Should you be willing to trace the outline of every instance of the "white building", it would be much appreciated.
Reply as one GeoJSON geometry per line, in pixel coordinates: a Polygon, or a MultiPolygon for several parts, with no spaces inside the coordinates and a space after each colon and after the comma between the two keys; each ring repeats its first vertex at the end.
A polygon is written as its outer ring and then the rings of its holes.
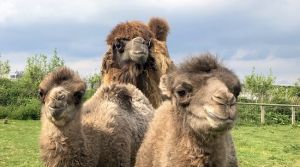
{"type": "Polygon", "coordinates": [[[22,71],[15,71],[14,73],[10,74],[10,79],[17,79],[22,77],[24,72],[22,71]]]}

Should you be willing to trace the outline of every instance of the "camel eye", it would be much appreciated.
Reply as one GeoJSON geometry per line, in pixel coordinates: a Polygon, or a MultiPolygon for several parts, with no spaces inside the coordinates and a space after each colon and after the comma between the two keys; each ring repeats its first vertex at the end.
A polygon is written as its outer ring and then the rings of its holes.
{"type": "Polygon", "coordinates": [[[75,92],[74,95],[75,98],[81,99],[82,97],[82,93],[80,92],[75,92]]]}
{"type": "Polygon", "coordinates": [[[82,92],[78,91],[79,92],[75,92],[73,96],[74,96],[75,100],[75,104],[79,104],[82,98],[83,94],[82,92]]]}
{"type": "Polygon", "coordinates": [[[193,88],[189,83],[187,83],[183,82],[182,84],[175,89],[176,96],[182,98],[188,97],[186,96],[191,93],[193,88]]]}
{"type": "Polygon", "coordinates": [[[115,47],[119,53],[122,53],[124,50],[124,45],[122,41],[118,40],[115,44],[115,47]]]}
{"type": "Polygon", "coordinates": [[[117,49],[121,49],[122,47],[121,43],[117,42],[119,43],[115,43],[117,44],[115,45],[117,49]]]}
{"type": "Polygon", "coordinates": [[[42,97],[43,97],[43,93],[39,91],[39,96],[42,97]]]}
{"type": "Polygon", "coordinates": [[[40,90],[39,88],[38,93],[41,98],[44,96],[44,91],[41,89],[40,90]]]}
{"type": "Polygon", "coordinates": [[[151,49],[153,45],[153,43],[151,39],[147,42],[148,49],[151,49]]]}
{"type": "Polygon", "coordinates": [[[38,92],[38,93],[40,97],[41,102],[44,103],[45,96],[46,94],[43,89],[39,89],[38,92]]]}
{"type": "Polygon", "coordinates": [[[187,94],[186,90],[179,90],[176,92],[179,97],[183,97],[187,94]]]}

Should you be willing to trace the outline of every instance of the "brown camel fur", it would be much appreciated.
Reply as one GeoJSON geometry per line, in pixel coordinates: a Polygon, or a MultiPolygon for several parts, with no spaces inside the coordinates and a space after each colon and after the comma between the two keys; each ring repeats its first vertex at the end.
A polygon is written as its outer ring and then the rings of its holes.
{"type": "Polygon", "coordinates": [[[158,18],[152,18],[147,25],[138,21],[127,22],[118,24],[107,37],[108,50],[105,54],[102,63],[102,84],[108,85],[112,83],[131,83],[141,90],[150,101],[155,109],[161,104],[162,100],[158,86],[161,75],[168,73],[175,68],[174,65],[169,56],[166,41],[169,30],[168,24],[165,20],[158,18]]]}
{"type": "Polygon", "coordinates": [[[239,81],[235,74],[219,63],[216,58],[208,54],[193,58],[183,64],[175,71],[162,77],[160,85],[164,94],[168,96],[170,100],[164,102],[157,110],[153,119],[150,124],[144,140],[138,152],[136,163],[136,167],[158,167],[162,166],[169,167],[184,167],[188,166],[207,167],[231,167],[238,166],[237,161],[233,164],[231,158],[234,151],[231,145],[232,141],[230,131],[234,124],[236,117],[236,99],[240,92],[241,86],[239,81]]]}
{"type": "Polygon", "coordinates": [[[65,67],[63,67],[47,75],[40,84],[40,93],[43,105],[41,119],[42,125],[40,137],[40,151],[42,160],[45,166],[50,167],[78,166],[91,167],[95,166],[108,167],[112,167],[116,166],[125,167],[134,166],[136,153],[141,143],[149,121],[153,115],[153,109],[151,104],[141,91],[132,85],[126,85],[122,84],[118,85],[113,84],[109,86],[101,86],[93,96],[81,106],[81,98],[85,91],[85,84],[77,74],[65,67]]]}

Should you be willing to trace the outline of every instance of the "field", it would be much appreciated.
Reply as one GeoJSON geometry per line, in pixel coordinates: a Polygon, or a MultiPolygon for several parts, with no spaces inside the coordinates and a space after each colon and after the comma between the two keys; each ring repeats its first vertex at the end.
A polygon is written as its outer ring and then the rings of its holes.
{"type": "MultiPolygon", "coordinates": [[[[286,125],[281,125],[279,126],[239,126],[234,129],[233,134],[236,145],[238,157],[240,162],[240,166],[245,167],[300,167],[300,127],[294,127],[286,125]]],[[[41,163],[39,159],[38,138],[40,127],[40,121],[20,121],[10,120],[8,125],[1,122],[0,127],[0,167],[14,167],[18,166],[27,167],[33,166],[31,167],[41,166],[41,163]]]]}

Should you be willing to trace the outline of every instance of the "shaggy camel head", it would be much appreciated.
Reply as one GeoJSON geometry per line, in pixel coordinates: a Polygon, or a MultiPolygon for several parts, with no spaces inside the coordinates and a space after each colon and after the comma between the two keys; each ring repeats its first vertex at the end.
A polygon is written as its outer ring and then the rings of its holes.
{"type": "Polygon", "coordinates": [[[168,75],[164,75],[161,79],[160,87],[164,94],[171,99],[172,103],[188,125],[194,132],[198,132],[205,133],[225,131],[231,129],[236,118],[236,101],[241,89],[241,86],[239,81],[235,74],[225,67],[218,63],[217,59],[213,56],[208,54],[199,57],[195,57],[184,63],[174,72],[168,75]]]}
{"type": "Polygon", "coordinates": [[[44,77],[43,81],[39,84],[39,92],[43,105],[42,110],[49,121],[50,121],[57,126],[63,126],[73,119],[76,113],[79,112],[79,108],[81,104],[82,96],[84,95],[86,87],[85,83],[81,80],[78,74],[75,74],[75,72],[65,67],[57,69],[53,72],[44,77]]]}
{"type": "MultiPolygon", "coordinates": [[[[165,20],[158,18],[152,18],[148,24],[148,25],[138,21],[127,22],[118,24],[111,32],[106,39],[108,46],[108,50],[105,54],[102,64],[102,77],[103,75],[102,83],[106,84],[117,83],[131,83],[141,90],[149,99],[156,99],[160,98],[158,85],[161,75],[165,74],[174,68],[173,63],[169,57],[166,42],[167,35],[169,30],[169,26],[165,20]],[[150,94],[154,94],[156,97],[150,97],[150,94]]],[[[157,106],[158,106],[158,102],[151,102],[157,106]]]]}

